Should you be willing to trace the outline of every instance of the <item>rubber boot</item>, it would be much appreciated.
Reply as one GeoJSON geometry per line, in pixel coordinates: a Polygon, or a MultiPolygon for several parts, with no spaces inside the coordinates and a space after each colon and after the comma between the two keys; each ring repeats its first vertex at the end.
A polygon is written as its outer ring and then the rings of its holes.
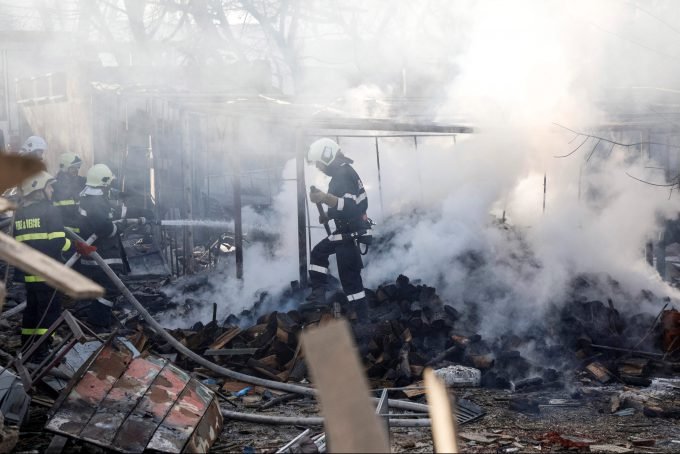
{"type": "Polygon", "coordinates": [[[362,298],[362,299],[352,302],[352,308],[356,314],[357,319],[364,322],[368,321],[368,310],[366,298],[362,298]]]}
{"type": "Polygon", "coordinates": [[[88,322],[92,327],[94,332],[98,334],[110,332],[111,328],[112,310],[113,303],[103,298],[99,298],[91,303],[88,315],[88,322]]]}
{"type": "Polygon", "coordinates": [[[326,305],[326,296],[325,298],[326,291],[323,286],[312,287],[312,291],[306,299],[306,303],[309,305],[326,305]]]}

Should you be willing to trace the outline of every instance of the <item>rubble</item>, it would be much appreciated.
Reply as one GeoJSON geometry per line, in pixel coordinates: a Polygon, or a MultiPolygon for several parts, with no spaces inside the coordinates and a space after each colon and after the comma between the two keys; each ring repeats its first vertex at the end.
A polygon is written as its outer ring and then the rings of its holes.
{"type": "MultiPolygon", "coordinates": [[[[563,389],[567,382],[579,381],[586,386],[592,386],[601,377],[608,386],[626,383],[654,385],[654,376],[674,373],[674,363],[662,360],[664,354],[653,351],[653,344],[648,343],[642,355],[634,348],[636,339],[631,339],[631,348],[601,349],[607,337],[599,334],[614,329],[622,333],[631,326],[633,318],[619,315],[612,307],[594,301],[575,305],[577,311],[588,309],[593,316],[586,324],[581,316],[570,327],[562,327],[556,338],[562,342],[560,349],[535,342],[536,332],[529,337],[502,333],[495,339],[485,339],[460,322],[465,314],[442,301],[430,286],[413,283],[403,275],[393,284],[384,284],[374,291],[368,291],[369,301],[366,318],[358,317],[353,307],[339,295],[332,297],[339,303],[343,315],[348,318],[370,381],[375,388],[392,387],[399,396],[422,400],[422,373],[427,366],[435,366],[444,371],[475,371],[467,384],[512,393],[504,407],[509,411],[528,416],[583,407],[583,401],[569,399],[570,395],[558,398],[533,397],[537,393],[563,389]],[[558,369],[541,365],[523,355],[523,344],[532,341],[541,355],[549,355],[559,351],[562,367],[558,369]]],[[[269,296],[265,296],[252,308],[237,315],[229,315],[221,325],[217,320],[171,331],[173,338],[203,358],[207,357],[220,366],[282,384],[304,382],[308,377],[304,352],[300,345],[300,336],[307,327],[327,325],[333,318],[331,308],[266,312],[266,308],[277,303],[269,296]]],[[[139,351],[159,353],[180,367],[189,371],[226,404],[260,412],[299,403],[298,410],[313,411],[308,400],[300,400],[301,395],[226,379],[183,354],[178,354],[173,346],[148,326],[137,309],[122,304],[118,306],[119,314],[126,314],[123,328],[139,351]]],[[[172,301],[161,291],[148,286],[137,288],[133,294],[154,312],[200,304],[189,297],[184,301],[172,301]]],[[[676,417],[675,408],[648,403],[639,404],[640,412],[633,417],[676,417]]],[[[481,415],[468,400],[459,399],[459,423],[474,421],[481,415]]],[[[521,451],[521,443],[483,435],[502,452],[521,451]]],[[[582,438],[563,435],[554,444],[584,443],[582,438]]],[[[629,400],[623,398],[616,412],[630,411],[629,400]]],[[[309,419],[297,417],[296,423],[312,424],[309,419]]],[[[293,288],[284,298],[288,301],[297,294],[293,288]]],[[[231,412],[230,423],[236,420],[238,412],[231,412]]],[[[265,419],[252,418],[253,422],[267,423],[265,419]]],[[[86,434],[80,440],[94,440],[86,434]]]]}
{"type": "Polygon", "coordinates": [[[475,387],[480,386],[481,380],[481,371],[473,368],[455,365],[435,370],[435,374],[440,378],[441,378],[447,387],[475,387]]]}

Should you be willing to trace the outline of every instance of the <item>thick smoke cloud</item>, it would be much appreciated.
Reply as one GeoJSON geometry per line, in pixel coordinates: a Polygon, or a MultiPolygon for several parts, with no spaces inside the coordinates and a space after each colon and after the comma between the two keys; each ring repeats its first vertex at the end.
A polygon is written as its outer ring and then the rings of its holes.
{"type": "MultiPolygon", "coordinates": [[[[446,89],[434,107],[437,121],[447,122],[458,117],[475,126],[476,134],[437,138],[380,138],[381,183],[378,179],[374,140],[340,137],[341,146],[365,180],[370,202],[369,215],[378,222],[377,236],[390,237],[390,248],[376,248],[367,258],[365,285],[372,288],[402,273],[437,287],[444,299],[459,307],[478,302],[483,309],[480,329],[490,333],[524,319],[527,324],[543,316],[544,311],[567,296],[569,282],[582,272],[612,277],[631,296],[646,288],[658,293],[676,296],[644,261],[644,242],[660,234],[659,215],[674,217],[678,197],[668,198],[668,191],[639,183],[625,173],[658,182],[661,176],[639,148],[614,147],[590,138],[578,151],[563,159],[585,139],[553,124],[558,123],[578,131],[588,131],[622,142],[639,142],[637,137],[611,135],[596,125],[615,122],[620,114],[640,111],[645,104],[659,100],[654,90],[635,89],[639,86],[664,87],[678,74],[678,59],[672,58],[674,31],[659,23],[658,16],[672,20],[670,3],[660,1],[657,12],[642,12],[630,2],[484,1],[443,5],[459,27],[447,31],[440,23],[434,32],[457,41],[447,58],[455,69],[443,77],[446,89]],[[500,229],[492,219],[504,213],[513,229],[500,229]],[[544,212],[544,174],[547,180],[544,212]]],[[[296,246],[294,211],[294,185],[288,184],[280,195],[276,213],[270,218],[272,229],[282,234],[281,248],[263,263],[256,249],[247,250],[246,262],[266,273],[257,273],[257,283],[273,289],[295,278],[296,246]]],[[[365,98],[388,101],[394,89],[380,90],[373,84],[347,89],[344,104],[335,106],[354,115],[385,116],[389,111],[366,105],[365,98]]],[[[415,37],[400,57],[425,49],[431,55],[426,36],[415,37]]],[[[325,188],[326,178],[310,168],[306,181],[325,188]]],[[[253,300],[245,297],[254,287],[247,284],[239,300],[245,303],[253,300]]],[[[418,76],[430,73],[430,69],[408,66],[418,76]]],[[[312,229],[313,244],[322,237],[321,229],[312,229]]],[[[394,59],[393,52],[384,57],[388,63],[394,59]]]]}

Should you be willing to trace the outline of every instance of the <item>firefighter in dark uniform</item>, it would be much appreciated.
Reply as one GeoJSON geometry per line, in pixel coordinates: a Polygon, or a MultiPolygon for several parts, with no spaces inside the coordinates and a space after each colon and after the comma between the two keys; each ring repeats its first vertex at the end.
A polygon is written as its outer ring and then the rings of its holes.
{"type": "Polygon", "coordinates": [[[77,233],[79,233],[79,227],[75,225],[78,218],[78,203],[80,194],[85,187],[86,183],[86,178],[79,175],[79,172],[82,162],[81,158],[75,154],[68,152],[60,155],[60,169],[56,177],[56,181],[53,186],[54,192],[52,200],[54,205],[59,208],[67,227],[71,228],[77,233]]]}
{"type": "MultiPolygon", "coordinates": [[[[80,194],[78,210],[81,236],[86,239],[95,234],[97,238],[93,245],[98,253],[117,275],[128,275],[129,269],[120,234],[122,226],[122,221],[125,217],[125,208],[116,207],[109,199],[110,186],[115,177],[107,165],[97,164],[89,169],[86,180],[86,186],[80,194]]],[[[83,274],[104,287],[106,291],[105,297],[91,302],[87,321],[97,333],[109,332],[111,326],[113,300],[119,293],[105,273],[94,260],[88,257],[89,252],[86,247],[78,251],[82,256],[78,269],[83,274]]]]}
{"type": "Polygon", "coordinates": [[[313,304],[324,304],[329,261],[329,255],[336,254],[339,278],[348,301],[353,302],[359,310],[363,312],[365,296],[361,273],[363,266],[361,258],[360,244],[370,244],[371,236],[371,223],[367,216],[368,200],[362,181],[351,165],[353,161],[343,155],[338,144],[331,139],[323,138],[311,144],[307,156],[308,163],[315,163],[316,167],[331,178],[327,194],[312,187],[310,198],[312,203],[322,203],[328,206],[327,216],[321,215],[319,220],[322,224],[334,219],[336,229],[332,234],[318,243],[311,251],[310,268],[309,274],[312,291],[306,300],[313,304]]]}
{"type": "MultiPolygon", "coordinates": [[[[14,236],[16,240],[25,244],[60,262],[65,262],[64,258],[72,252],[72,244],[65,234],[59,210],[53,206],[51,200],[55,179],[46,172],[41,172],[22,183],[20,188],[23,199],[15,214],[14,223],[14,236]]],[[[61,314],[61,294],[47,285],[41,276],[27,274],[20,274],[16,279],[25,281],[27,304],[23,313],[22,330],[22,344],[25,348],[36,339],[46,333],[49,328],[61,314]]],[[[50,344],[46,342],[41,345],[41,351],[35,352],[38,357],[46,355],[50,344]]]]}

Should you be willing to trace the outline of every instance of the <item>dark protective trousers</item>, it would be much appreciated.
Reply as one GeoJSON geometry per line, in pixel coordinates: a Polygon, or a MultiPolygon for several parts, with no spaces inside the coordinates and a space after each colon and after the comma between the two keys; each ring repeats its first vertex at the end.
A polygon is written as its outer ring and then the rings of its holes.
{"type": "Polygon", "coordinates": [[[88,324],[96,328],[106,330],[111,327],[112,317],[113,302],[119,293],[107,275],[98,266],[84,265],[79,265],[77,270],[101,286],[105,289],[105,293],[104,297],[95,300],[91,300],[87,320],[88,324]]]}
{"type": "Polygon", "coordinates": [[[322,287],[326,285],[330,255],[336,254],[339,277],[343,290],[349,301],[361,301],[365,296],[361,273],[363,266],[359,247],[355,239],[349,238],[334,241],[328,238],[324,238],[311,250],[310,269],[310,280],[312,288],[322,287]]]}
{"type": "MultiPolygon", "coordinates": [[[[27,305],[23,313],[22,328],[22,346],[26,346],[30,342],[35,340],[46,333],[50,326],[58,319],[61,314],[61,294],[45,284],[41,283],[26,283],[26,291],[27,305]]],[[[48,343],[44,343],[44,348],[48,348],[48,343]]]]}

